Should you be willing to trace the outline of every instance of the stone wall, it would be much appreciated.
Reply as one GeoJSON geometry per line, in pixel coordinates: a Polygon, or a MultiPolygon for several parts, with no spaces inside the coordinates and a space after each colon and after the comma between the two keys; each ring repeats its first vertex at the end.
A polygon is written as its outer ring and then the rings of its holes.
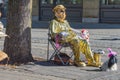
{"type": "Polygon", "coordinates": [[[99,16],[99,0],[83,0],[83,17],[88,18],[98,18],[99,16]]]}

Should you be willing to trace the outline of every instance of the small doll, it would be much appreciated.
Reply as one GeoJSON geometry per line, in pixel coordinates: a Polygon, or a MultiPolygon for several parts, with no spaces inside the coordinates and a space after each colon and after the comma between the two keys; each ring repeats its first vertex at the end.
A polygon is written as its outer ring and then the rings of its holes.
{"type": "Polygon", "coordinates": [[[89,44],[89,34],[88,30],[84,29],[81,30],[81,35],[82,39],[85,39],[89,44]]]}
{"type": "Polygon", "coordinates": [[[77,37],[81,39],[85,39],[89,44],[89,34],[88,30],[84,29],[83,29],[80,31],[79,31],[75,29],[71,28],[77,35],[78,33],[77,37]]]}
{"type": "Polygon", "coordinates": [[[111,50],[113,49],[109,48],[108,49],[109,53],[108,54],[109,60],[108,60],[105,62],[103,64],[100,68],[101,71],[117,71],[117,56],[116,58],[117,54],[117,53],[111,50]]]}

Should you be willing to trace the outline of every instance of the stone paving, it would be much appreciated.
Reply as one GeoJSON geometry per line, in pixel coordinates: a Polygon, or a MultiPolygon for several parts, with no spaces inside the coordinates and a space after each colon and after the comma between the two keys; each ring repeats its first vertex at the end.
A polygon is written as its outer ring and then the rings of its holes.
{"type": "MultiPolygon", "coordinates": [[[[42,62],[42,63],[40,62],[39,64],[41,69],[43,69],[39,71],[40,73],[41,74],[54,76],[66,79],[73,80],[120,80],[120,77],[118,75],[120,74],[119,70],[115,72],[101,72],[100,73],[99,68],[91,67],[87,67],[81,68],[83,67],[67,66],[55,66],[52,64],[42,62]]],[[[119,34],[120,29],[88,29],[88,30],[90,34],[90,40],[91,48],[94,49],[101,49],[105,51],[106,52],[103,56],[102,54],[102,61],[105,61],[107,58],[107,48],[109,47],[113,49],[115,51],[119,53],[120,45],[119,46],[120,42],[120,32],[119,34]]],[[[47,46],[47,29],[33,29],[33,33],[38,34],[39,35],[35,35],[33,34],[32,37],[33,35],[32,39],[33,43],[32,41],[33,48],[32,49],[33,55],[36,54],[36,55],[41,57],[45,59],[46,59],[46,55],[47,51],[46,52],[47,46]],[[38,53],[35,53],[33,52],[38,51],[38,53]],[[39,36],[41,37],[38,37],[39,36]]],[[[120,65],[119,65],[120,63],[118,62],[118,69],[120,65]]],[[[118,53],[118,59],[120,58],[118,53]]]]}
{"type": "MultiPolygon", "coordinates": [[[[32,54],[34,57],[38,57],[44,59],[42,60],[34,63],[30,63],[25,65],[17,66],[16,68],[6,67],[2,67],[1,65],[0,69],[1,73],[0,74],[0,80],[120,80],[120,69],[119,71],[120,63],[119,61],[120,57],[119,51],[120,47],[120,29],[88,29],[88,30],[90,34],[90,44],[92,49],[103,49],[106,53],[102,55],[102,59],[103,63],[106,59],[107,61],[107,48],[109,47],[113,49],[114,51],[118,52],[118,71],[113,72],[109,71],[110,72],[105,72],[99,71],[99,68],[87,66],[88,67],[84,67],[68,66],[64,66],[58,65],[48,62],[46,62],[47,54],[47,36],[48,30],[46,29],[32,29],[32,54]]],[[[3,46],[4,39],[2,38],[0,42],[0,45],[3,46]]],[[[2,46],[1,49],[3,48],[2,46]]],[[[79,28],[78,30],[80,30],[79,28]]]]}

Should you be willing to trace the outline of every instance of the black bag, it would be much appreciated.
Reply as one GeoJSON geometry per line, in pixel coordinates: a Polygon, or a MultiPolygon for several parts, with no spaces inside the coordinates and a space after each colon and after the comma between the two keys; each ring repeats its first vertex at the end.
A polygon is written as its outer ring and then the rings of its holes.
{"type": "MultiPolygon", "coordinates": [[[[71,56],[69,56],[65,53],[59,53],[59,55],[65,64],[68,63],[70,65],[74,64],[73,63],[73,60],[69,57],[71,56]]],[[[57,54],[56,54],[54,58],[54,62],[57,64],[62,65],[62,63],[57,54]]]]}

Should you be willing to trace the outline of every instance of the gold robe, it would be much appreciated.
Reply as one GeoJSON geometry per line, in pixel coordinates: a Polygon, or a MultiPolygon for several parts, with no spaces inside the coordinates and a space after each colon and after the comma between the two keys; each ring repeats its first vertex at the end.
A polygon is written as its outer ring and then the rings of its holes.
{"type": "Polygon", "coordinates": [[[83,53],[85,55],[88,62],[89,63],[94,63],[93,55],[91,51],[90,47],[87,41],[82,39],[78,38],[76,33],[73,31],[72,30],[69,24],[66,20],[63,22],[58,21],[58,20],[55,19],[51,21],[50,24],[50,32],[53,38],[55,38],[55,35],[61,33],[59,32],[63,32],[64,31],[69,33],[69,37],[68,35],[65,40],[61,42],[65,43],[63,42],[69,42],[70,43],[72,47],[71,47],[74,53],[74,61],[76,62],[80,62],[81,61],[80,58],[80,53],[83,53]]]}

